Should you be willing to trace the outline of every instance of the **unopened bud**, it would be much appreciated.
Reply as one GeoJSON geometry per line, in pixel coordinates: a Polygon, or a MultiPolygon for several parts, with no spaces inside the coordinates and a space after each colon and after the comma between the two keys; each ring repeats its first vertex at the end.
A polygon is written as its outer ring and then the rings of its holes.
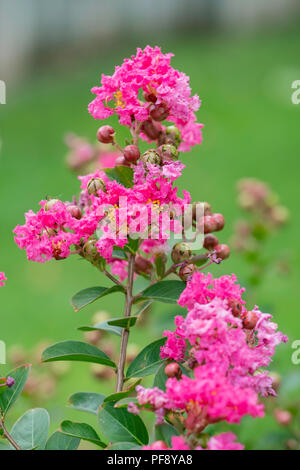
{"type": "Polygon", "coordinates": [[[158,149],[158,152],[159,150],[163,162],[171,162],[177,160],[178,156],[178,152],[175,146],[174,145],[166,144],[165,145],[161,145],[158,149]]]}
{"type": "Polygon", "coordinates": [[[117,157],[115,161],[115,166],[130,166],[130,164],[125,158],[123,155],[121,155],[117,157]]]}
{"type": "Polygon", "coordinates": [[[150,140],[157,140],[160,136],[162,133],[161,125],[158,123],[154,121],[149,119],[143,123],[142,128],[141,128],[144,133],[150,140]]]}
{"type": "Polygon", "coordinates": [[[177,264],[186,261],[190,259],[192,255],[192,252],[189,244],[184,242],[180,242],[180,243],[175,244],[172,250],[171,256],[174,263],[177,264]]]}
{"type": "Polygon", "coordinates": [[[207,234],[213,232],[217,230],[217,223],[212,215],[206,215],[208,216],[204,216],[204,234],[207,234]]]}
{"type": "Polygon", "coordinates": [[[47,201],[44,207],[44,210],[47,211],[52,209],[54,205],[58,203],[60,201],[57,199],[51,199],[47,201]]]}
{"type": "Polygon", "coordinates": [[[95,242],[96,244],[95,240],[88,240],[85,244],[83,248],[83,250],[84,254],[92,257],[96,256],[98,253],[97,246],[96,248],[95,242]]]}
{"type": "Polygon", "coordinates": [[[200,209],[197,210],[197,206],[198,206],[202,209],[203,206],[203,215],[201,212],[201,215],[207,216],[211,215],[211,207],[209,203],[207,202],[196,202],[192,204],[193,212],[193,220],[197,221],[197,212],[200,212],[200,209]]]}
{"type": "Polygon", "coordinates": [[[79,219],[77,220],[81,219],[82,215],[81,209],[77,206],[75,205],[71,205],[67,207],[68,212],[70,212],[71,216],[74,218],[79,219]]]}
{"type": "Polygon", "coordinates": [[[165,137],[166,143],[170,143],[176,146],[177,148],[180,144],[181,142],[181,135],[179,129],[175,126],[168,126],[166,129],[165,133],[165,137]]]}
{"type": "Polygon", "coordinates": [[[182,266],[179,271],[179,275],[182,281],[187,282],[190,278],[197,270],[197,268],[195,264],[188,264],[182,266]]]}
{"type": "Polygon", "coordinates": [[[218,244],[214,249],[218,258],[221,258],[222,260],[227,259],[230,255],[230,249],[228,245],[224,244],[218,244]]]}
{"type": "Polygon", "coordinates": [[[225,219],[223,215],[219,213],[215,213],[214,215],[213,213],[213,217],[215,221],[216,225],[216,231],[219,231],[223,229],[225,224],[225,219]]]}
{"type": "Polygon", "coordinates": [[[291,423],[292,419],[292,416],[290,412],[286,410],[281,410],[283,409],[276,408],[274,411],[274,416],[276,420],[279,424],[283,426],[287,426],[291,423]]]}
{"type": "Polygon", "coordinates": [[[98,196],[98,191],[101,191],[106,192],[106,186],[104,182],[101,178],[91,178],[87,186],[87,190],[90,196],[91,195],[98,196]]]}
{"type": "Polygon", "coordinates": [[[143,93],[143,99],[144,97],[145,101],[155,103],[157,100],[157,98],[155,94],[154,93],[144,92],[143,93]]]}
{"type": "Polygon", "coordinates": [[[127,162],[132,163],[136,163],[137,161],[140,157],[140,153],[139,148],[135,145],[129,145],[124,148],[124,157],[127,162]]]}
{"type": "Polygon", "coordinates": [[[204,239],[203,246],[205,249],[210,250],[214,250],[215,248],[218,244],[218,238],[212,234],[207,234],[204,239]]]}
{"type": "Polygon", "coordinates": [[[150,274],[150,273],[152,269],[152,263],[146,258],[140,255],[137,255],[135,259],[134,269],[137,274],[150,274]]]}
{"type": "Polygon", "coordinates": [[[182,372],[180,367],[177,363],[173,362],[175,363],[171,363],[166,366],[164,371],[168,378],[180,378],[182,374],[182,372]]]}
{"type": "Polygon", "coordinates": [[[113,143],[114,139],[115,132],[113,128],[112,127],[108,125],[103,125],[105,126],[100,127],[97,132],[97,138],[99,142],[107,144],[109,143],[113,143]]]}
{"type": "Polygon", "coordinates": [[[9,388],[13,387],[15,383],[15,382],[14,378],[13,378],[9,376],[8,376],[6,380],[6,386],[9,388]]]}
{"type": "Polygon", "coordinates": [[[160,165],[161,163],[161,159],[159,153],[154,149],[149,149],[143,154],[141,158],[144,164],[151,164],[160,165]]]}
{"type": "Polygon", "coordinates": [[[258,317],[255,311],[249,311],[243,319],[243,326],[245,329],[252,330],[254,329],[257,323],[258,319],[258,317]]]}
{"type": "Polygon", "coordinates": [[[233,316],[238,317],[241,315],[242,311],[242,304],[236,299],[229,299],[228,301],[228,305],[232,312],[233,316]]]}
{"type": "Polygon", "coordinates": [[[156,121],[162,121],[166,119],[168,117],[169,113],[168,105],[165,103],[163,102],[157,105],[155,104],[151,106],[150,111],[150,116],[156,121]]]}

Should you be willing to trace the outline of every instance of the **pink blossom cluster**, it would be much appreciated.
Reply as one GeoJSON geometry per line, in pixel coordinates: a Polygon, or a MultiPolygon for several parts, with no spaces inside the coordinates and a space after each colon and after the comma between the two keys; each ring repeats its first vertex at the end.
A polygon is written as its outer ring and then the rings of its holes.
{"type": "MultiPolygon", "coordinates": [[[[236,436],[232,433],[224,433],[211,437],[207,442],[205,448],[197,446],[195,450],[243,450],[244,446],[236,441],[236,436]]],[[[151,445],[143,447],[143,450],[168,450],[166,449],[175,450],[191,450],[190,446],[186,443],[187,439],[183,436],[173,436],[171,441],[172,445],[168,448],[167,444],[163,441],[154,441],[151,445]]]]}
{"type": "Polygon", "coordinates": [[[5,285],[5,283],[7,279],[4,272],[0,272],[0,287],[5,285]]]}
{"type": "Polygon", "coordinates": [[[124,60],[123,65],[115,67],[115,71],[112,76],[102,75],[100,87],[95,87],[91,90],[97,97],[89,104],[89,111],[95,119],[105,119],[114,114],[119,116],[121,124],[131,127],[133,121],[141,123],[151,119],[152,109],[166,109],[166,119],[176,125],[181,133],[182,142],[179,150],[188,151],[192,145],[201,143],[202,138],[201,133],[202,125],[196,122],[195,111],[199,110],[200,102],[198,95],[191,96],[191,90],[189,84],[189,77],[175,69],[170,64],[173,53],[163,54],[160,48],[147,46],[144,50],[138,48],[136,55],[124,60]],[[141,92],[145,94],[148,98],[144,101],[141,97],[141,92]]]}

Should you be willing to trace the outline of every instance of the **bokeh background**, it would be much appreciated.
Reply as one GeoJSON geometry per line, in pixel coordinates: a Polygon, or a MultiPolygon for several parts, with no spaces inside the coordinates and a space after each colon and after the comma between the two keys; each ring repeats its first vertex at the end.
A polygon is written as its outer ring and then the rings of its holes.
{"type": "MultiPolygon", "coordinates": [[[[48,196],[70,200],[79,188],[76,178],[66,167],[64,136],[69,130],[94,141],[98,124],[87,112],[87,105],[93,99],[89,89],[100,82],[101,73],[111,74],[114,66],[134,52],[137,46],[160,45],[163,50],[175,53],[173,65],[191,76],[192,89],[203,100],[197,119],[205,124],[203,144],[182,157],[187,167],[179,183],[180,189],[190,188],[193,200],[209,200],[215,211],[224,213],[227,221],[221,242],[229,241],[239,212],[236,202],[236,182],[242,177],[255,177],[267,182],[280,196],[282,203],[289,208],[291,216],[288,226],[276,234],[266,246],[267,254],[275,260],[283,254],[289,268],[286,274],[271,269],[260,286],[255,289],[255,302],[265,310],[272,312],[282,331],[289,335],[289,343],[279,348],[271,368],[285,377],[281,397],[299,397],[300,365],[292,365],[292,342],[300,338],[299,307],[300,303],[299,192],[300,105],[291,104],[292,82],[300,78],[300,6],[298,0],[163,0],[103,0],[51,0],[0,0],[0,79],[5,80],[7,89],[6,105],[0,105],[0,137],[2,144],[0,156],[0,191],[1,211],[0,234],[0,267],[8,277],[7,286],[0,291],[0,339],[5,341],[8,349],[17,346],[24,348],[27,361],[32,361],[32,349],[42,342],[54,342],[67,339],[82,339],[82,334],[76,328],[90,323],[92,315],[99,310],[108,310],[111,316],[120,316],[120,298],[109,297],[81,312],[74,314],[69,301],[70,297],[82,288],[105,283],[97,271],[79,259],[39,264],[30,262],[14,243],[12,230],[18,223],[23,224],[25,210],[38,208],[38,201],[48,196]]],[[[55,392],[49,399],[47,387],[41,391],[41,405],[50,410],[53,430],[66,417],[81,420],[86,418],[66,407],[68,396],[76,391],[110,391],[104,379],[95,380],[88,365],[74,364],[60,375],[56,382],[55,392]]],[[[261,420],[244,420],[242,426],[233,429],[249,448],[282,448],[288,430],[279,426],[271,414],[261,420]]],[[[177,309],[165,306],[156,308],[147,326],[134,329],[131,339],[138,351],[148,340],[161,336],[163,329],[171,324],[177,309]]],[[[216,274],[236,272],[242,283],[248,281],[248,265],[234,252],[228,261],[213,269],[216,274]]],[[[11,423],[27,408],[35,404],[30,397],[23,397],[10,416],[11,423]]],[[[8,365],[0,367],[4,375],[10,369],[8,365]]],[[[48,373],[46,364],[39,374],[48,373]]],[[[121,131],[121,137],[126,137],[126,131],[121,131]]]]}

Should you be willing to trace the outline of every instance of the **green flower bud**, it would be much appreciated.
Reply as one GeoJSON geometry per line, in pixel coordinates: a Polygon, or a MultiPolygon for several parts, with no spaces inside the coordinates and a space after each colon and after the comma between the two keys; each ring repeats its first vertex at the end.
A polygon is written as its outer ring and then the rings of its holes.
{"type": "Polygon", "coordinates": [[[161,158],[158,152],[154,149],[149,149],[143,154],[141,158],[144,164],[151,164],[160,165],[161,163],[161,158]]]}
{"type": "Polygon", "coordinates": [[[186,261],[190,259],[192,255],[192,252],[189,244],[184,242],[181,242],[174,245],[171,255],[173,262],[176,264],[186,261]]]}
{"type": "Polygon", "coordinates": [[[88,182],[87,189],[89,195],[93,195],[97,197],[98,197],[98,191],[100,190],[104,192],[106,192],[106,186],[104,182],[101,178],[90,178],[92,179],[88,182]]]}

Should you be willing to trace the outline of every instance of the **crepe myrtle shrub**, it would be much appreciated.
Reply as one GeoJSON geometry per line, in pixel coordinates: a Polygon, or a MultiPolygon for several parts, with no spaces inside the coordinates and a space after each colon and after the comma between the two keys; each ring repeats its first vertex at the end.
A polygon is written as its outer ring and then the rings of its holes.
{"type": "MultiPolygon", "coordinates": [[[[43,263],[53,259],[60,261],[74,256],[83,258],[98,270],[96,286],[85,288],[73,296],[71,302],[76,312],[105,296],[122,293],[124,301],[123,311],[105,321],[81,328],[85,331],[105,331],[120,337],[118,360],[114,360],[93,344],[66,340],[49,347],[42,352],[42,362],[65,361],[81,361],[100,364],[115,372],[115,392],[108,396],[98,393],[75,392],[68,400],[73,408],[97,415],[98,431],[86,423],[63,421],[58,432],[38,446],[48,448],[63,447],[70,441],[75,448],[81,438],[103,449],[150,449],[161,450],[243,449],[233,433],[218,431],[218,422],[237,423],[246,415],[259,418],[264,415],[264,406],[260,398],[274,395],[273,380],[266,369],[274,354],[276,345],[286,340],[268,314],[263,313],[257,308],[247,309],[243,290],[234,274],[213,277],[206,269],[213,263],[219,264],[229,256],[230,249],[219,240],[225,221],[223,215],[213,211],[209,203],[192,204],[190,193],[184,189],[181,198],[175,185],[184,168],[179,155],[202,141],[202,124],[197,123],[196,112],[200,105],[199,96],[191,94],[188,76],[171,67],[172,53],[163,54],[159,48],[147,46],[115,68],[112,76],[102,76],[101,84],[91,89],[95,97],[89,106],[89,112],[98,122],[116,114],[120,125],[128,129],[128,137],[124,143],[118,141],[118,130],[106,124],[102,125],[96,134],[100,143],[118,149],[121,157],[113,168],[97,170],[79,177],[80,193],[69,202],[53,199],[40,201],[40,210],[26,212],[24,224],[14,229],[16,244],[26,251],[29,260],[43,263]],[[173,330],[166,331],[140,351],[126,368],[126,359],[130,332],[153,301],[169,304],[171,309],[178,304],[187,313],[175,317],[173,330]],[[155,415],[155,431],[150,443],[147,429],[139,414],[142,409],[155,415]],[[153,386],[145,389],[141,383],[146,376],[153,376],[153,386]],[[140,275],[149,285],[140,292],[136,281],[140,275]],[[100,286],[102,277],[109,278],[109,287],[100,286]],[[141,149],[141,140],[150,146],[144,153],[141,149]],[[191,216],[188,224],[183,223],[185,213],[191,216]]],[[[20,432],[15,438],[21,448],[23,441],[20,432]]]]}

